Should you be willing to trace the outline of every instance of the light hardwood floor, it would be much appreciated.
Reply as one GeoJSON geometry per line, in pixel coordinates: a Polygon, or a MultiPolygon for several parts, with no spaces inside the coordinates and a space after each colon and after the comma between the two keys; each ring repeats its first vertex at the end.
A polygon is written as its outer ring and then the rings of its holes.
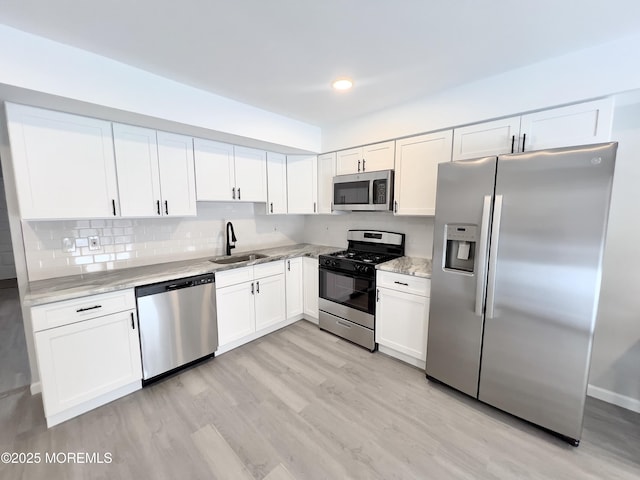
{"type": "Polygon", "coordinates": [[[452,478],[475,479],[638,479],[640,475],[640,415],[589,398],[581,447],[572,448],[547,433],[442,386],[428,382],[423,372],[378,353],[373,354],[317,329],[315,325],[302,321],[117,401],[47,430],[39,396],[31,397],[26,389],[0,400],[0,451],[52,453],[67,452],[110,453],[114,460],[109,464],[72,464],[0,465],[0,479],[269,479],[447,479],[452,478]]]}
{"type": "Polygon", "coordinates": [[[26,344],[18,291],[15,280],[0,280],[0,396],[30,383],[29,363],[27,353],[26,344]]]}

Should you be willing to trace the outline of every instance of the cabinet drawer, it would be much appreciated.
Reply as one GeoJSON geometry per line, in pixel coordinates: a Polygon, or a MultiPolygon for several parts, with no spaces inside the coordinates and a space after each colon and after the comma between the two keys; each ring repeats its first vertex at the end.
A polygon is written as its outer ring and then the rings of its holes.
{"type": "Polygon", "coordinates": [[[407,293],[429,297],[430,295],[430,279],[426,278],[383,271],[377,271],[377,286],[407,293]]]}
{"type": "Polygon", "coordinates": [[[88,296],[76,299],[63,301],[44,305],[36,306],[31,309],[33,331],[36,332],[110,314],[136,308],[134,291],[131,289],[97,295],[88,296]]]}
{"type": "Polygon", "coordinates": [[[253,280],[253,266],[249,266],[247,267],[237,268],[220,272],[215,272],[216,289],[246,282],[253,280]]]}
{"type": "Polygon", "coordinates": [[[280,274],[284,274],[285,270],[285,261],[279,260],[271,262],[264,263],[253,266],[254,272],[254,279],[258,279],[263,278],[269,276],[280,274]]]}

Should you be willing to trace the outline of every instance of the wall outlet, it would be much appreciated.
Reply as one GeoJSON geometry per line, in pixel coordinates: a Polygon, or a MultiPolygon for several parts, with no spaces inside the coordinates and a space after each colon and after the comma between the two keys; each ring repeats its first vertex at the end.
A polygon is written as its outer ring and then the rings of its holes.
{"type": "Polygon", "coordinates": [[[74,239],[67,237],[66,237],[62,239],[62,251],[65,252],[74,252],[76,248],[75,241],[74,239]]]}
{"type": "Polygon", "coordinates": [[[89,236],[88,239],[89,250],[96,250],[100,249],[100,244],[99,237],[97,236],[89,236]]]}

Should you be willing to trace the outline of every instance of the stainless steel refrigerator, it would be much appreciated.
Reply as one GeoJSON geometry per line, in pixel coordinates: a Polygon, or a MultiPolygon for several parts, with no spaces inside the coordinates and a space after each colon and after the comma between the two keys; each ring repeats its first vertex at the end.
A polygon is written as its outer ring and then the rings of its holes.
{"type": "Polygon", "coordinates": [[[592,343],[600,289],[601,270],[617,143],[606,143],[484,158],[440,164],[438,174],[426,372],[427,376],[550,431],[577,446],[581,436],[592,343]]]}

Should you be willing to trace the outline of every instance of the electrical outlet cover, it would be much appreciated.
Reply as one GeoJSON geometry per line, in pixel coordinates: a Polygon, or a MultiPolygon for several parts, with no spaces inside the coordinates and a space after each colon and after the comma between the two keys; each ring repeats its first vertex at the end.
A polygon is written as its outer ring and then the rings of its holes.
{"type": "Polygon", "coordinates": [[[100,249],[100,245],[99,238],[98,236],[91,236],[89,237],[88,238],[89,246],[89,250],[96,250],[100,249]]]}
{"type": "Polygon", "coordinates": [[[66,237],[62,239],[62,248],[63,252],[74,252],[76,247],[74,239],[67,237],[66,237]]]}

